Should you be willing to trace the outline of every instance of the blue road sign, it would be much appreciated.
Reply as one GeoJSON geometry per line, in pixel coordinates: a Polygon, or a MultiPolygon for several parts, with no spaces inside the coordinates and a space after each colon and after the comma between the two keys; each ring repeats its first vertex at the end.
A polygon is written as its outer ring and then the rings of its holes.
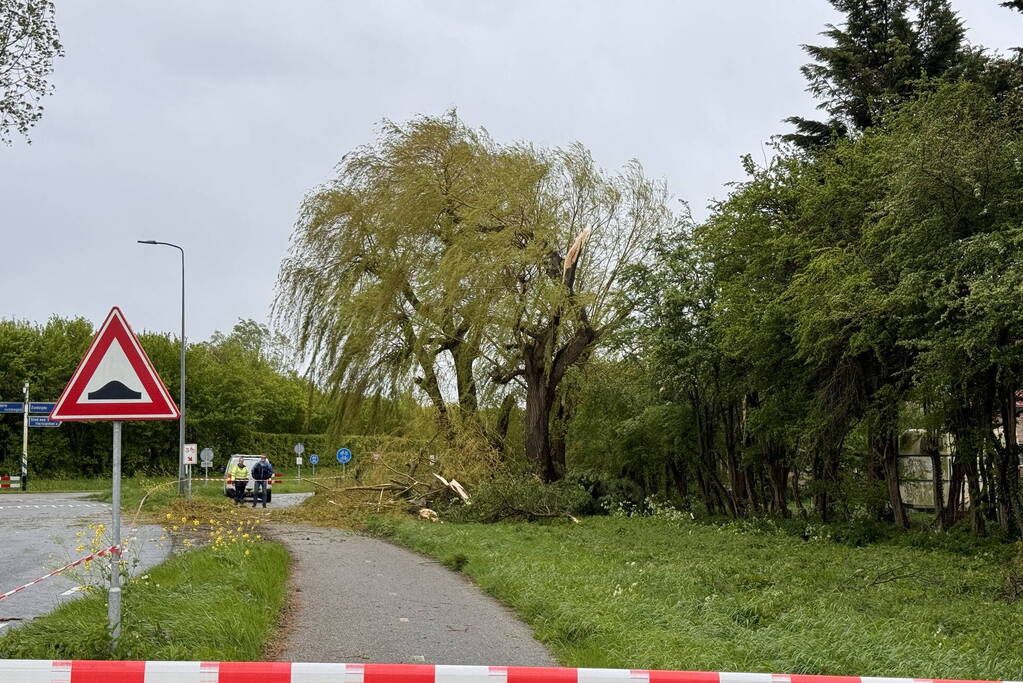
{"type": "Polygon", "coordinates": [[[42,414],[49,415],[53,410],[56,404],[53,402],[29,402],[29,414],[42,414]]]}
{"type": "Polygon", "coordinates": [[[0,402],[0,413],[7,414],[22,414],[24,411],[24,403],[20,402],[0,402]]]}
{"type": "Polygon", "coordinates": [[[337,451],[336,456],[339,463],[344,464],[348,462],[352,459],[352,452],[347,448],[342,447],[337,451]]]}
{"type": "Polygon", "coordinates": [[[29,415],[29,427],[59,427],[62,423],[58,421],[53,421],[48,418],[48,416],[33,416],[29,415]]]}
{"type": "Polygon", "coordinates": [[[318,464],[319,460],[319,456],[317,454],[313,454],[309,456],[309,461],[311,465],[315,465],[318,464]]]}

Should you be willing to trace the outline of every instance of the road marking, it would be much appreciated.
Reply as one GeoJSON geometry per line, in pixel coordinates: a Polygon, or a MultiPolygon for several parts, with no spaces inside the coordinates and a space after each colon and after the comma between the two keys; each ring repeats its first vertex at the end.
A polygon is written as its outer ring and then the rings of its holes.
{"type": "Polygon", "coordinates": [[[65,591],[60,594],[62,596],[66,596],[71,595],[82,590],[82,586],[75,586],[65,591]]]}
{"type": "Polygon", "coordinates": [[[100,503],[66,503],[64,504],[29,504],[7,505],[0,505],[0,510],[7,509],[29,509],[52,508],[107,508],[110,504],[100,503]]]}

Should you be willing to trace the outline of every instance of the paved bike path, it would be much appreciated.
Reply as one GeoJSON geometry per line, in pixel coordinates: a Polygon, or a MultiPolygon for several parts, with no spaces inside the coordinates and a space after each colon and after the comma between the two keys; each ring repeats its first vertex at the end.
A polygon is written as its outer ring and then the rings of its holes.
{"type": "Polygon", "coordinates": [[[274,648],[279,661],[422,663],[480,665],[555,666],[552,656],[533,637],[530,629],[510,612],[466,579],[433,560],[381,541],[337,529],[276,525],[270,528],[272,537],[288,546],[294,561],[289,587],[292,599],[282,643],[274,648]]]}

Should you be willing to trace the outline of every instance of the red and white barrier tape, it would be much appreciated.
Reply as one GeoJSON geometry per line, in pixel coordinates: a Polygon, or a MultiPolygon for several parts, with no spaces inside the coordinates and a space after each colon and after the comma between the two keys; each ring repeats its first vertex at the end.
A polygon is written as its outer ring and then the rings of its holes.
{"type": "MultiPolygon", "coordinates": [[[[29,587],[66,570],[82,564],[85,562],[95,558],[104,556],[116,550],[117,546],[112,546],[79,559],[34,580],[0,595],[0,601],[29,587]]],[[[4,671],[0,662],[0,672],[4,671]]],[[[0,680],[5,680],[1,676],[0,680]]]]}
{"type": "Polygon", "coordinates": [[[0,680],[22,683],[189,683],[955,683],[946,679],[922,679],[902,678],[667,671],[642,670],[430,665],[259,662],[148,662],[17,660],[0,660],[0,680]]]}

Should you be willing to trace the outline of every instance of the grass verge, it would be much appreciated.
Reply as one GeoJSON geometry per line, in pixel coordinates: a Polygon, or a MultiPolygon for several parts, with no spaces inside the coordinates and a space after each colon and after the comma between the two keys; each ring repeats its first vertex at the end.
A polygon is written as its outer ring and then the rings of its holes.
{"type": "Polygon", "coordinates": [[[575,525],[567,523],[435,524],[408,519],[377,518],[370,529],[435,558],[473,577],[481,587],[515,609],[566,666],[608,667],[1014,680],[1023,676],[1023,600],[1005,592],[1007,583],[1020,568],[1004,553],[982,553],[973,556],[883,544],[857,548],[821,541],[806,541],[778,532],[757,533],[662,518],[592,518],[575,525]]]}
{"type": "Polygon", "coordinates": [[[122,634],[117,648],[112,650],[106,629],[106,593],[98,592],[67,604],[0,637],[0,658],[49,659],[84,659],[260,661],[284,603],[289,557],[283,545],[261,542],[202,548],[178,555],[129,583],[123,594],[122,634]]]}
{"type": "Polygon", "coordinates": [[[17,496],[23,493],[77,492],[88,491],[99,491],[110,488],[110,478],[51,478],[53,479],[31,477],[29,481],[29,488],[27,492],[20,489],[0,489],[0,495],[6,495],[17,496]]]}

